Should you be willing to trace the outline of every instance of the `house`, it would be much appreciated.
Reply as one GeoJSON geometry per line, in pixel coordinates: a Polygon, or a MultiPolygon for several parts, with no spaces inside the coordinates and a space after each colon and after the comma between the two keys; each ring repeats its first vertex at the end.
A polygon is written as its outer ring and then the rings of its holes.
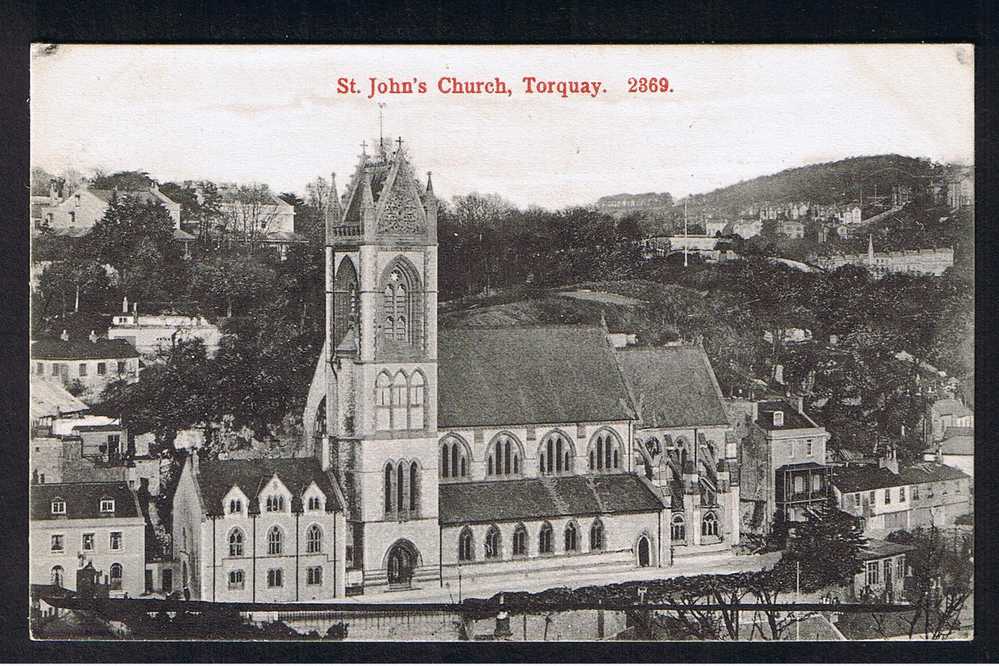
{"type": "Polygon", "coordinates": [[[740,448],[740,494],[743,530],[759,534],[769,533],[774,520],[802,521],[808,508],[827,502],[829,495],[829,466],[826,462],[826,444],[830,434],[803,412],[800,398],[752,402],[747,421],[748,432],[740,448]]]}
{"type": "Polygon", "coordinates": [[[39,430],[46,431],[50,428],[53,421],[67,415],[77,415],[89,411],[89,406],[68,392],[60,381],[54,381],[49,377],[36,374],[30,377],[30,403],[29,410],[32,432],[39,430]]]}
{"type": "Polygon", "coordinates": [[[315,458],[294,458],[200,461],[196,451],[189,456],[182,471],[173,500],[173,556],[180,564],[179,586],[190,593],[191,598],[209,601],[286,602],[327,599],[344,595],[344,557],[348,557],[343,499],[335,481],[315,458]]]}
{"type": "Polygon", "coordinates": [[[861,562],[861,570],[854,575],[851,592],[853,601],[861,601],[891,603],[902,603],[904,599],[904,585],[907,572],[907,555],[916,549],[913,545],[895,543],[878,539],[868,539],[867,543],[858,554],[858,558],[861,562]]]}
{"type": "Polygon", "coordinates": [[[910,486],[910,501],[912,512],[910,523],[912,527],[945,526],[954,524],[955,519],[972,511],[973,485],[971,476],[959,468],[936,462],[925,461],[904,467],[900,471],[900,478],[910,486]]]}
{"type": "Polygon", "coordinates": [[[908,484],[896,471],[886,466],[858,466],[838,467],[833,470],[831,481],[836,504],[841,510],[859,518],[865,532],[878,533],[910,528],[911,503],[911,495],[908,484]]]}
{"type": "Polygon", "coordinates": [[[35,584],[50,584],[71,589],[75,588],[76,572],[88,565],[97,570],[108,585],[111,596],[140,596],[145,590],[145,523],[135,494],[125,482],[82,482],[78,483],[49,483],[30,486],[29,560],[30,583],[35,584]]]}
{"type": "Polygon", "coordinates": [[[974,474],[974,427],[958,427],[952,426],[945,429],[943,439],[932,448],[924,453],[924,459],[952,466],[961,470],[972,478],[974,474]]]}
{"type": "Polygon", "coordinates": [[[245,242],[251,239],[257,243],[276,247],[284,260],[289,245],[308,242],[305,238],[295,232],[294,220],[295,214],[294,207],[262,186],[253,186],[244,189],[234,183],[224,183],[219,185],[218,191],[220,196],[219,208],[224,220],[223,224],[235,240],[245,242]]]}
{"type": "Polygon", "coordinates": [[[122,380],[131,383],[138,381],[139,355],[133,345],[123,340],[99,338],[92,331],[89,339],[70,340],[65,331],[60,339],[41,339],[33,342],[31,348],[32,372],[35,377],[48,377],[59,381],[66,387],[76,387],[79,391],[79,397],[85,401],[96,401],[107,385],[115,381],[122,380]]]}
{"type": "Polygon", "coordinates": [[[946,430],[951,427],[974,428],[974,411],[959,400],[952,398],[943,398],[936,401],[929,407],[927,417],[924,421],[924,434],[928,448],[946,438],[946,430]]]}
{"type": "Polygon", "coordinates": [[[164,206],[170,215],[175,230],[180,230],[180,214],[181,206],[159,191],[158,185],[154,183],[147,189],[134,191],[99,189],[88,186],[82,186],[64,199],[47,205],[41,204],[38,212],[42,222],[58,233],[71,233],[75,230],[84,234],[89,232],[104,215],[113,198],[118,197],[132,197],[145,204],[164,206]]]}
{"type": "Polygon", "coordinates": [[[219,327],[201,316],[173,315],[147,315],[138,313],[138,303],[132,303],[132,313],[128,312],[128,299],[123,299],[122,313],[114,316],[108,332],[109,339],[125,342],[134,348],[146,360],[153,361],[163,352],[169,350],[176,342],[198,338],[204,342],[207,354],[211,357],[218,351],[221,341],[222,333],[219,327]]]}
{"type": "Polygon", "coordinates": [[[739,533],[731,501],[738,485],[726,477],[736,458],[724,434],[728,423],[701,351],[615,350],[605,326],[542,326],[437,330],[437,203],[429,175],[425,186],[416,180],[405,152],[380,150],[376,155],[362,155],[343,200],[332,195],[326,214],[327,327],[325,340],[303,411],[303,426],[320,462],[342,486],[346,512],[346,585],[368,591],[475,581],[514,586],[529,573],[609,572],[671,565],[671,507],[683,505],[684,547],[732,548],[739,533]],[[630,354],[645,354],[670,376],[653,379],[628,370],[630,354]],[[663,407],[656,393],[661,383],[692,386],[682,405],[663,407]],[[718,403],[719,416],[711,406],[688,408],[697,402],[718,403]]]}
{"type": "Polygon", "coordinates": [[[780,232],[791,239],[803,239],[805,234],[805,226],[802,220],[795,219],[788,219],[780,221],[780,232]]]}

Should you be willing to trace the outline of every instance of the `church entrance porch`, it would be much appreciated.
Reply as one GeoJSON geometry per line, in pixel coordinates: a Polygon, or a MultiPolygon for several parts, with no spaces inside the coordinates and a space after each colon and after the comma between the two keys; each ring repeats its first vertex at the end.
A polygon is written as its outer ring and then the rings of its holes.
{"type": "Polygon", "coordinates": [[[410,544],[405,542],[399,542],[389,550],[387,572],[390,589],[396,590],[409,589],[412,584],[413,575],[419,559],[414,547],[410,544]]]}

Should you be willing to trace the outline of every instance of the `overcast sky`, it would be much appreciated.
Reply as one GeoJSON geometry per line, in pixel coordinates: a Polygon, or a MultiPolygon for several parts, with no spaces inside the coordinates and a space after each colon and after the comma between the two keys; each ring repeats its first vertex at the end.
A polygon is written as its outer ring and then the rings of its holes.
{"type": "Polygon", "coordinates": [[[437,194],[447,197],[472,191],[496,192],[518,204],[552,207],[593,202],[599,196],[622,192],[668,191],[678,197],[801,165],[851,156],[892,152],[941,160],[973,160],[973,48],[947,45],[642,47],[576,46],[563,47],[91,46],[71,45],[44,56],[37,46],[32,61],[32,164],[49,170],[142,169],[161,181],[191,179],[268,183],[275,190],[303,193],[307,181],[335,170],[342,189],[353,169],[361,142],[379,136],[377,101],[383,101],[385,136],[403,136],[421,173],[432,169],[437,194]],[[523,75],[548,80],[599,80],[607,93],[572,98],[523,94],[523,75]],[[438,78],[506,80],[514,95],[455,96],[437,92],[438,78]],[[368,77],[425,80],[428,94],[367,98],[368,77]],[[628,76],[668,76],[672,94],[628,94],[628,76]],[[356,77],[362,95],[337,94],[338,77],[356,77]]]}

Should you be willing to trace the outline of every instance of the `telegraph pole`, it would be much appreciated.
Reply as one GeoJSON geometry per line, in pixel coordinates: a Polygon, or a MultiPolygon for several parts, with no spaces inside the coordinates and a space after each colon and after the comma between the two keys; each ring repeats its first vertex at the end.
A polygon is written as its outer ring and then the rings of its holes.
{"type": "Polygon", "coordinates": [[[688,245],[687,208],[687,202],[685,199],[684,204],[684,267],[686,268],[688,265],[688,245]]]}

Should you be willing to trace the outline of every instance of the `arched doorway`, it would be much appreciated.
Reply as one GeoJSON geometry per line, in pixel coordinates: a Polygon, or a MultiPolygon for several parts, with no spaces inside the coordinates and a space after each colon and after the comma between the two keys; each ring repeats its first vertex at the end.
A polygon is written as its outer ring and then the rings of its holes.
{"type": "Polygon", "coordinates": [[[649,538],[643,535],[638,542],[638,562],[640,567],[649,567],[651,563],[650,560],[650,554],[651,548],[649,538]]]}
{"type": "Polygon", "coordinates": [[[410,587],[414,572],[419,563],[419,555],[414,546],[406,541],[399,541],[389,549],[387,559],[388,584],[393,587],[410,587]]]}

